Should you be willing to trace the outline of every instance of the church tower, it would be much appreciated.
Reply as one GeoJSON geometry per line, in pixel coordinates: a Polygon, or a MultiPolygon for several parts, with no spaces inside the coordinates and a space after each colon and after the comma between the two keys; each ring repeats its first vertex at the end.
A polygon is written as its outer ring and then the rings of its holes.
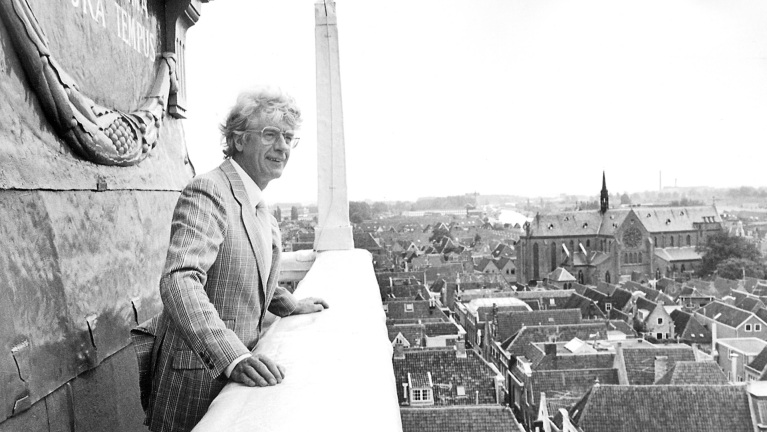
{"type": "Polygon", "coordinates": [[[603,182],[601,191],[600,196],[600,213],[604,215],[609,208],[609,196],[606,185],[605,174],[603,170],[603,182]]]}

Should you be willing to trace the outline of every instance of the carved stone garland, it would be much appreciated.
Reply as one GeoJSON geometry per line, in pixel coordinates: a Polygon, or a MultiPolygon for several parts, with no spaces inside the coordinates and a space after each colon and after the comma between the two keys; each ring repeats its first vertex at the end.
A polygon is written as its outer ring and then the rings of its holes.
{"type": "Polygon", "coordinates": [[[50,53],[48,41],[29,5],[26,0],[0,0],[0,15],[8,29],[16,52],[20,59],[27,78],[33,87],[47,118],[54,126],[59,135],[78,155],[92,162],[103,165],[126,166],[134,165],[143,160],[157,143],[159,132],[167,110],[168,98],[178,91],[175,53],[163,53],[160,67],[152,87],[143,105],[133,112],[128,114],[98,105],[91,99],[82,94],[73,79],[63,70],[50,53]]]}

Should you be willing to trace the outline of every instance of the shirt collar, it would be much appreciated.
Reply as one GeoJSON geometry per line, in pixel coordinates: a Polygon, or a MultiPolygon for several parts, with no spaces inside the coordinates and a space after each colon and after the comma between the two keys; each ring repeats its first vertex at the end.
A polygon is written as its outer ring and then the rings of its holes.
{"type": "Polygon", "coordinates": [[[262,191],[255,182],[244,170],[235,160],[230,158],[230,160],[237,173],[240,177],[242,181],[247,195],[250,202],[254,208],[263,200],[263,193],[262,191]]]}

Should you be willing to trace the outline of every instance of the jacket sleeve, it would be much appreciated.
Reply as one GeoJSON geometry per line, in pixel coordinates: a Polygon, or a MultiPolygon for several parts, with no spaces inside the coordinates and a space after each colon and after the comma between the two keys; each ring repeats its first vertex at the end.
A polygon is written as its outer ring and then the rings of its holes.
{"type": "Polygon", "coordinates": [[[297,300],[285,287],[277,286],[271,301],[268,307],[269,312],[281,317],[291,315],[296,308],[298,304],[297,300]]]}
{"type": "Polygon", "coordinates": [[[170,242],[164,272],[160,284],[160,292],[164,308],[181,333],[189,348],[196,353],[213,377],[218,377],[232,361],[249,351],[232,330],[227,329],[205,291],[207,273],[216,260],[227,231],[227,221],[226,210],[219,187],[211,179],[195,178],[182,192],[173,214],[170,242]]]}

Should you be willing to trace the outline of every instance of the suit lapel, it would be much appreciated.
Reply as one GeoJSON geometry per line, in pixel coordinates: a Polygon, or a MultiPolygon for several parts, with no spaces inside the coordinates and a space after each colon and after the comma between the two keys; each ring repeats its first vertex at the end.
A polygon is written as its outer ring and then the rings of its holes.
{"type": "Polygon", "coordinates": [[[234,167],[232,166],[231,161],[227,159],[220,167],[228,179],[235,199],[239,203],[240,207],[241,219],[246,231],[248,239],[254,254],[255,254],[259,271],[258,272],[260,278],[264,296],[266,298],[268,281],[263,270],[271,267],[271,263],[267,263],[264,255],[258,246],[258,240],[260,237],[260,224],[257,223],[254,212],[255,206],[250,203],[242,181],[234,167]]]}

